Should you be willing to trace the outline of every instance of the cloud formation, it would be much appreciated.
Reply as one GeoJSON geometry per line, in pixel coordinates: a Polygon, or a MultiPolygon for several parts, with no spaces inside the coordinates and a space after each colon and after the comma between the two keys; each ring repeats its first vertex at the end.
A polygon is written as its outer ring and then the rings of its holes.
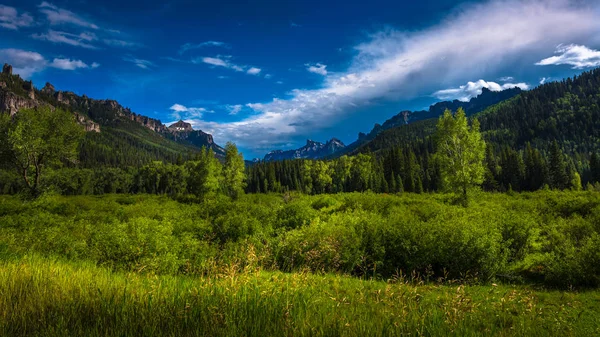
{"type": "Polygon", "coordinates": [[[436,91],[433,96],[441,100],[455,100],[455,99],[466,102],[482,93],[482,89],[486,88],[492,91],[501,91],[512,88],[517,87],[523,90],[528,90],[530,86],[525,83],[505,83],[501,85],[495,82],[489,82],[481,79],[475,82],[469,81],[466,85],[462,85],[457,88],[453,88],[436,91]]]}
{"type": "Polygon", "coordinates": [[[582,45],[570,44],[572,45],[559,45],[556,49],[556,54],[560,54],[541,60],[535,64],[539,66],[554,65],[568,65],[572,66],[572,69],[581,69],[600,66],[600,51],[591,49],[582,45]]]}
{"type": "Polygon", "coordinates": [[[181,46],[178,53],[181,55],[188,51],[196,49],[198,49],[206,47],[222,47],[227,48],[231,47],[227,44],[223,42],[217,41],[207,41],[205,42],[199,43],[197,44],[187,43],[181,46]]]}
{"type": "Polygon", "coordinates": [[[204,57],[192,59],[191,63],[198,64],[202,63],[217,67],[221,67],[239,72],[245,72],[251,75],[257,75],[263,70],[256,67],[244,65],[239,65],[231,62],[230,59],[233,57],[229,55],[218,55],[215,57],[204,57]]]}
{"type": "Polygon", "coordinates": [[[328,72],[326,69],[327,66],[323,64],[319,63],[315,64],[306,64],[305,66],[307,67],[307,71],[324,76],[325,76],[329,73],[328,72]]]}
{"type": "Polygon", "coordinates": [[[597,2],[576,0],[492,0],[484,3],[461,8],[436,25],[423,30],[406,32],[388,29],[371,35],[368,40],[353,47],[355,54],[350,66],[344,71],[324,76],[322,85],[316,89],[294,89],[284,98],[276,98],[269,102],[248,104],[256,113],[242,120],[228,123],[194,120],[195,126],[213,134],[217,141],[235,141],[240,147],[263,150],[291,142],[297,142],[307,134],[330,127],[349,115],[365,109],[379,102],[392,102],[442,90],[441,84],[464,83],[474,77],[493,76],[495,72],[508,70],[512,64],[522,63],[524,57],[535,59],[551,48],[566,41],[588,41],[594,39],[600,31],[599,9],[597,2]]]}
{"type": "Polygon", "coordinates": [[[229,111],[229,115],[235,115],[239,113],[243,108],[243,105],[237,104],[239,105],[227,105],[226,107],[229,111]]]}
{"type": "Polygon", "coordinates": [[[49,41],[49,42],[65,44],[90,49],[97,49],[99,48],[89,43],[97,39],[96,35],[93,33],[85,32],[78,34],[74,34],[66,32],[51,30],[44,34],[34,34],[30,36],[35,39],[49,41]]]}
{"type": "Polygon", "coordinates": [[[51,25],[69,24],[92,29],[99,29],[99,27],[90,21],[85,19],[78,15],[68,10],[60,8],[48,2],[44,1],[38,7],[40,12],[44,14],[51,25]]]}
{"type": "Polygon", "coordinates": [[[85,69],[90,68],[94,69],[101,65],[95,62],[89,65],[80,60],[75,60],[60,58],[56,58],[48,65],[51,67],[64,70],[68,70],[85,69]]]}
{"type": "Polygon", "coordinates": [[[136,66],[142,69],[146,70],[152,68],[150,67],[155,67],[155,64],[153,62],[143,59],[136,58],[130,55],[128,55],[123,58],[124,61],[132,63],[136,66]]]}
{"type": "Polygon", "coordinates": [[[204,112],[208,112],[211,113],[215,111],[210,110],[200,107],[187,107],[183,105],[175,103],[169,108],[172,112],[171,114],[172,118],[179,120],[193,118],[201,118],[204,112]]]}
{"type": "Polygon", "coordinates": [[[247,70],[248,75],[249,74],[254,75],[258,75],[261,71],[261,69],[260,68],[252,67],[247,70]]]}
{"type": "Polygon", "coordinates": [[[23,27],[28,27],[32,25],[34,21],[33,17],[27,13],[23,13],[19,15],[18,11],[13,7],[6,6],[4,5],[0,5],[0,27],[13,30],[17,30],[23,27]]]}
{"type": "Polygon", "coordinates": [[[13,72],[24,78],[28,78],[35,73],[40,72],[48,68],[54,68],[63,70],[94,69],[101,65],[95,62],[89,65],[80,60],[61,58],[54,58],[52,62],[47,61],[44,56],[36,52],[17,49],[0,49],[0,58],[13,66],[13,72]]]}

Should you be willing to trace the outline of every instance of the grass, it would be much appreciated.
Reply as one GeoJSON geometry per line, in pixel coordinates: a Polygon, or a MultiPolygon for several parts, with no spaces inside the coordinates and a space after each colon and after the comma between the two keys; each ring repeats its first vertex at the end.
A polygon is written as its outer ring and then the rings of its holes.
{"type": "Polygon", "coordinates": [[[214,277],[160,276],[115,272],[86,263],[77,263],[35,256],[28,256],[20,259],[4,260],[0,265],[0,335],[5,336],[479,336],[591,336],[600,334],[600,291],[573,292],[537,290],[526,286],[442,284],[427,284],[408,282],[401,279],[394,282],[363,280],[344,276],[270,272],[248,269],[240,273],[232,269],[214,277]]]}
{"type": "Polygon", "coordinates": [[[220,196],[197,203],[182,203],[166,197],[144,195],[66,196],[46,195],[32,202],[0,195],[0,336],[505,336],[600,336],[600,268],[600,194],[589,192],[540,192],[519,194],[480,194],[467,209],[453,205],[448,195],[381,195],[356,193],[322,196],[295,196],[286,202],[280,195],[246,195],[236,202],[220,196]]]}

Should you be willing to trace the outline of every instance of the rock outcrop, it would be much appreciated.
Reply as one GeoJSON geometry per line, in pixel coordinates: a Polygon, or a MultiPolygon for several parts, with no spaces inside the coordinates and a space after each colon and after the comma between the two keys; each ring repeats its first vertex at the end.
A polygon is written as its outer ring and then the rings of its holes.
{"type": "Polygon", "coordinates": [[[11,65],[5,63],[3,67],[2,73],[8,75],[12,75],[13,69],[11,65]]]}
{"type": "Polygon", "coordinates": [[[31,99],[20,96],[8,91],[0,90],[0,112],[8,112],[12,116],[22,109],[26,109],[33,108],[39,106],[39,102],[31,99]]]}
{"type": "Polygon", "coordinates": [[[56,91],[53,85],[47,82],[44,87],[40,91],[45,94],[52,95],[54,95],[55,91],[56,91]]]}
{"type": "Polygon", "coordinates": [[[271,151],[264,157],[264,161],[273,161],[293,159],[319,159],[330,155],[346,147],[339,139],[333,138],[325,143],[308,140],[305,146],[295,150],[289,150],[285,151],[279,150],[271,151]]]}
{"type": "Polygon", "coordinates": [[[168,129],[173,132],[189,132],[193,131],[193,129],[192,125],[181,120],[179,120],[179,121],[169,126],[168,129]]]}
{"type": "Polygon", "coordinates": [[[100,132],[100,126],[99,124],[94,122],[85,116],[75,112],[75,116],[78,123],[83,126],[86,132],[100,132]]]}

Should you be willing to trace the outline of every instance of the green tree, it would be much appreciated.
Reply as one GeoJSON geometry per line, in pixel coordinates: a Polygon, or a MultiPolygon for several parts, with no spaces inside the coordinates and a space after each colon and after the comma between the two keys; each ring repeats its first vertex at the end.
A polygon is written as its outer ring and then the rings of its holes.
{"type": "Polygon", "coordinates": [[[600,181],[600,157],[597,153],[593,153],[590,160],[591,181],[592,183],[600,181]]]}
{"type": "Polygon", "coordinates": [[[479,123],[475,118],[469,127],[465,113],[463,109],[459,108],[454,116],[449,110],[446,110],[437,123],[436,135],[437,154],[443,178],[447,186],[461,193],[466,204],[467,200],[467,191],[470,186],[479,185],[483,183],[485,169],[483,164],[485,156],[485,149],[486,145],[479,131],[479,123]]]}
{"type": "Polygon", "coordinates": [[[221,181],[222,166],[214,155],[213,151],[205,147],[204,147],[201,152],[196,161],[188,161],[185,165],[189,174],[187,183],[189,192],[199,197],[215,193],[218,191],[221,181]]]}
{"type": "Polygon", "coordinates": [[[571,180],[567,171],[567,165],[562,151],[557,141],[554,141],[551,146],[550,150],[549,167],[549,176],[550,184],[551,188],[563,190],[570,187],[571,180]]]}
{"type": "Polygon", "coordinates": [[[223,169],[223,177],[224,179],[223,184],[224,192],[229,196],[236,199],[243,193],[246,182],[245,165],[243,155],[239,153],[236,145],[232,142],[228,142],[225,147],[225,161],[223,169]]]}
{"type": "Polygon", "coordinates": [[[25,109],[20,111],[12,118],[7,114],[0,114],[0,160],[16,169],[33,195],[38,196],[41,178],[45,168],[53,166],[60,166],[66,163],[76,164],[78,156],[78,145],[84,133],[83,128],[77,124],[74,115],[61,109],[52,110],[49,106],[36,109],[25,109]]]}

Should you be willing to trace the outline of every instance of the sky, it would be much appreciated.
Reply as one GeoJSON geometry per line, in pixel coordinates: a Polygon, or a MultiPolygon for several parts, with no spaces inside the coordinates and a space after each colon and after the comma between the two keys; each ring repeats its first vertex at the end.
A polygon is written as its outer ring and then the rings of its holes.
{"type": "Polygon", "coordinates": [[[593,0],[499,0],[473,1],[437,0],[403,1],[189,1],[56,1],[0,0],[0,62],[13,64],[14,72],[32,81],[39,89],[49,82],[59,89],[99,99],[114,99],[139,114],[159,119],[166,125],[181,119],[212,135],[218,144],[235,142],[247,158],[263,157],[269,150],[298,148],[309,139],[323,142],[335,136],[347,144],[356,140],[358,132],[369,132],[375,123],[381,123],[403,110],[421,110],[440,100],[467,100],[480,93],[483,87],[498,91],[517,86],[525,90],[600,66],[600,2],[593,0]]]}

